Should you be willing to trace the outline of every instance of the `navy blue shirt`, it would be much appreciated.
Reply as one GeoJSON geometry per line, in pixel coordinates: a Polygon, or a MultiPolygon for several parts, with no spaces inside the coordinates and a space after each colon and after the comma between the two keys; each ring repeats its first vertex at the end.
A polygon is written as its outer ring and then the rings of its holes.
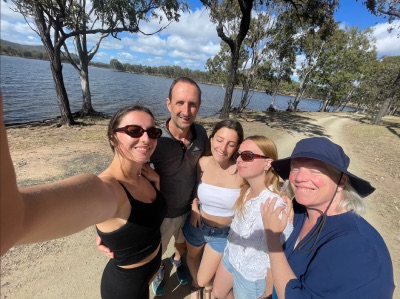
{"type": "MultiPolygon", "coordinates": [[[[382,237],[366,220],[352,212],[348,212],[338,215],[328,217],[315,247],[309,253],[299,252],[299,248],[312,233],[316,226],[302,240],[294,250],[294,246],[304,222],[307,213],[295,213],[293,232],[285,244],[284,250],[289,263],[297,278],[288,282],[285,292],[285,296],[290,299],[303,298],[319,298],[362,299],[371,298],[388,299],[393,297],[394,287],[393,268],[389,252],[382,237]]],[[[301,250],[306,250],[312,247],[315,239],[311,239],[301,250]]]]}

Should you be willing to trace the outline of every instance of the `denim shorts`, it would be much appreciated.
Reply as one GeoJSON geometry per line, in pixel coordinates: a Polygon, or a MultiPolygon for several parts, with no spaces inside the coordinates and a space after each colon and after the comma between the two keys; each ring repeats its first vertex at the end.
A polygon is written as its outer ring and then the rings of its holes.
{"type": "Polygon", "coordinates": [[[229,273],[230,272],[233,276],[233,292],[235,299],[256,299],[262,297],[265,291],[266,285],[266,278],[253,281],[248,280],[241,275],[232,265],[229,261],[229,251],[230,250],[226,249],[223,256],[222,261],[223,265],[229,273]]]}
{"type": "Polygon", "coordinates": [[[223,253],[227,243],[227,238],[229,233],[230,227],[217,228],[211,227],[205,224],[200,216],[201,222],[199,227],[195,227],[191,224],[190,220],[190,216],[189,214],[183,228],[183,233],[186,240],[191,246],[199,247],[207,243],[212,249],[219,253],[223,253]]]}

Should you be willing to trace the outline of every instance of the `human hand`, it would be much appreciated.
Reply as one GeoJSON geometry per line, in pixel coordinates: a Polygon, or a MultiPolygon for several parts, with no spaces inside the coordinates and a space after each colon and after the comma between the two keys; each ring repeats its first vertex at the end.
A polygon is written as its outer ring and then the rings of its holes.
{"type": "Polygon", "coordinates": [[[293,205],[293,201],[288,196],[284,195],[282,195],[282,198],[285,203],[286,203],[287,207],[286,212],[288,216],[288,222],[293,223],[294,215],[293,205]]]}
{"type": "Polygon", "coordinates": [[[281,205],[275,208],[275,205],[278,199],[274,197],[275,198],[269,199],[260,205],[261,214],[265,230],[270,234],[279,235],[283,232],[287,224],[288,220],[288,215],[286,211],[286,205],[281,205]]]}
{"type": "Polygon", "coordinates": [[[109,258],[114,258],[114,254],[109,248],[104,245],[103,244],[101,239],[97,234],[96,236],[96,244],[98,249],[105,255],[109,258]]]}
{"type": "Polygon", "coordinates": [[[192,203],[192,208],[190,216],[190,221],[192,226],[195,227],[199,227],[200,225],[200,212],[198,207],[199,201],[197,198],[195,198],[192,203]]]}

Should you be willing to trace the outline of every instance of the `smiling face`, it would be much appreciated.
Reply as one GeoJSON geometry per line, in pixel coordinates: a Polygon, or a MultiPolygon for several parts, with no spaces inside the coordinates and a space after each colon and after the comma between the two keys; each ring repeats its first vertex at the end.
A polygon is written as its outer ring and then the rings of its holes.
{"type": "MultiPolygon", "coordinates": [[[[118,153],[122,156],[130,160],[131,159],[139,163],[146,163],[154,151],[157,145],[157,139],[153,139],[149,137],[147,132],[144,132],[143,135],[137,138],[133,138],[123,132],[116,132],[116,137],[117,143],[116,147],[118,153]]],[[[143,111],[131,111],[124,116],[121,120],[119,126],[120,128],[129,125],[136,125],[146,130],[150,128],[155,127],[155,123],[153,117],[147,113],[143,111]]]]}
{"type": "Polygon", "coordinates": [[[176,128],[186,132],[189,128],[194,122],[200,107],[200,97],[197,86],[188,82],[177,82],[173,88],[171,95],[172,99],[168,98],[166,100],[167,107],[171,115],[170,130],[176,128]]]}
{"type": "Polygon", "coordinates": [[[211,152],[213,156],[216,161],[222,164],[224,163],[228,163],[233,155],[237,150],[239,139],[239,137],[235,130],[224,127],[217,131],[211,139],[211,152]]]}
{"type": "Polygon", "coordinates": [[[291,161],[291,169],[289,179],[292,188],[295,194],[296,200],[299,203],[307,207],[316,208],[324,212],[328,206],[331,199],[335,194],[336,198],[332,204],[333,208],[330,211],[335,209],[341,198],[342,185],[339,186],[337,194],[336,192],[337,184],[341,174],[335,172],[322,162],[314,159],[304,158],[296,158],[291,161]]]}

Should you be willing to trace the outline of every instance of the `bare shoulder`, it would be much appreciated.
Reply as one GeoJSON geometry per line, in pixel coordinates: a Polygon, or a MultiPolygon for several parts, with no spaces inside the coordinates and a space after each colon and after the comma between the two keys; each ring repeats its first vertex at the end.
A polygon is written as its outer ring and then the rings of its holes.
{"type": "Polygon", "coordinates": [[[204,171],[204,168],[206,168],[208,163],[214,158],[211,156],[204,156],[200,158],[198,163],[199,163],[200,168],[204,171]]]}
{"type": "Polygon", "coordinates": [[[106,188],[110,191],[114,198],[118,200],[118,202],[120,202],[124,200],[126,196],[124,191],[118,180],[118,179],[113,176],[106,173],[103,173],[99,175],[99,177],[103,182],[106,188]]]}

